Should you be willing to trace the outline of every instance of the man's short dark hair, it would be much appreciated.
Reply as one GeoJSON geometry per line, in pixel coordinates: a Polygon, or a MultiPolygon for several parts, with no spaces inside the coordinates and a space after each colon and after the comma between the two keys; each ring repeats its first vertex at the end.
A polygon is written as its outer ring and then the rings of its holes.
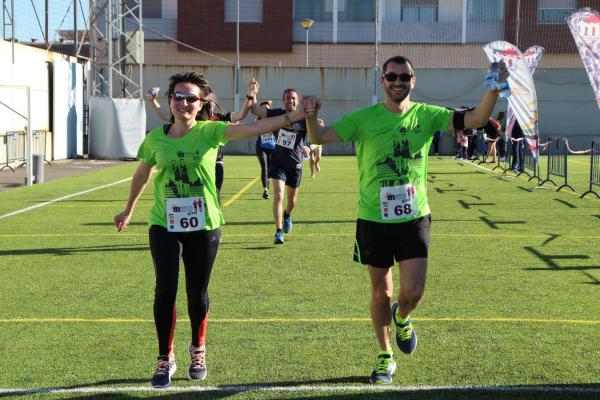
{"type": "Polygon", "coordinates": [[[298,93],[298,91],[294,88],[289,88],[285,89],[283,93],[282,98],[284,98],[287,93],[293,92],[298,93]]]}
{"type": "Polygon", "coordinates": [[[388,64],[391,62],[402,65],[402,64],[406,64],[410,66],[411,70],[414,75],[414,67],[412,61],[411,62],[408,58],[401,56],[394,56],[385,61],[382,67],[382,73],[385,74],[387,69],[388,64]]]}

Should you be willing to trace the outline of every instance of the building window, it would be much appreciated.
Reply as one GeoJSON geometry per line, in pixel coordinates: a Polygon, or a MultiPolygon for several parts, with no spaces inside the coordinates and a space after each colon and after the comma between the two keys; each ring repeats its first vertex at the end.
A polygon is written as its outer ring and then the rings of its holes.
{"type": "Polygon", "coordinates": [[[468,6],[467,13],[468,21],[475,22],[501,22],[504,18],[504,0],[468,0],[468,6]]]}
{"type": "Polygon", "coordinates": [[[401,21],[406,22],[437,22],[438,18],[438,0],[404,0],[401,4],[401,21]]]}
{"type": "Polygon", "coordinates": [[[538,0],[537,13],[537,20],[539,24],[564,24],[566,18],[575,11],[576,5],[576,0],[538,0]]]}
{"type": "Polygon", "coordinates": [[[239,22],[244,23],[263,23],[263,2],[262,0],[225,0],[225,23],[236,23],[238,18],[237,13],[238,1],[239,1],[239,22]]]}
{"type": "MultiPolygon", "coordinates": [[[[141,0],[143,1],[126,0],[125,4],[131,11],[135,7],[139,5],[143,2],[142,7],[142,18],[162,18],[162,0],[141,0]]],[[[136,16],[138,15],[137,10],[133,11],[136,16]]]]}
{"type": "Polygon", "coordinates": [[[338,20],[346,22],[355,21],[375,21],[375,0],[337,0],[338,4],[338,20]]]}
{"type": "MultiPolygon", "coordinates": [[[[296,0],[294,3],[294,21],[300,21],[304,19],[312,19],[316,21],[333,21],[333,0],[296,0]]],[[[338,11],[340,6],[338,3],[338,11]]]]}

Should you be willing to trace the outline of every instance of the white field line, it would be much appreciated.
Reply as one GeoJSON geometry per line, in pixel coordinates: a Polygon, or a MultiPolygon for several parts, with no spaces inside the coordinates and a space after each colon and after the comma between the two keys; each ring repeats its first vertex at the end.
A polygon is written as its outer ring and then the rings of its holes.
{"type": "Polygon", "coordinates": [[[82,195],[116,185],[126,182],[132,179],[131,177],[129,178],[123,179],[112,183],[100,186],[83,191],[71,194],[64,196],[42,203],[19,210],[9,213],[0,216],[0,220],[16,215],[36,209],[54,203],[74,197],[82,195]]]}
{"type": "Polygon", "coordinates": [[[194,392],[198,393],[215,392],[226,392],[230,393],[243,392],[452,392],[456,393],[503,392],[524,393],[528,392],[543,393],[600,393],[600,387],[567,385],[556,386],[548,385],[481,386],[391,386],[369,385],[302,385],[294,386],[248,385],[213,386],[195,386],[171,387],[167,389],[154,389],[148,385],[146,386],[128,386],[116,387],[106,386],[88,387],[9,389],[0,389],[0,396],[13,395],[48,394],[105,393],[146,392],[162,393],[175,392],[194,392]]]}
{"type": "MultiPolygon", "coordinates": [[[[0,220],[26,212],[45,206],[64,200],[74,197],[82,195],[116,185],[132,180],[131,176],[130,178],[125,179],[79,192],[60,197],[55,199],[19,210],[12,212],[6,214],[0,215],[0,220]]],[[[224,206],[228,206],[234,202],[246,191],[256,182],[261,178],[259,177],[255,177],[245,186],[237,193],[230,199],[224,203],[224,206]]]]}

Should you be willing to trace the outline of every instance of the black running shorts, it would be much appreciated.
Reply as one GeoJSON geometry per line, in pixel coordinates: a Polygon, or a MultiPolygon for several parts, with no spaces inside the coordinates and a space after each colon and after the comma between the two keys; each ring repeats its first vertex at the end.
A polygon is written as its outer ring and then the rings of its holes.
{"type": "Polygon", "coordinates": [[[271,161],[269,168],[269,178],[278,180],[285,181],[285,185],[293,188],[297,188],[300,186],[302,174],[302,169],[290,168],[285,168],[271,161]]]}
{"type": "Polygon", "coordinates": [[[354,253],[354,261],[367,265],[380,268],[388,268],[394,265],[394,262],[415,258],[427,258],[430,238],[431,215],[427,215],[412,221],[400,223],[382,223],[358,219],[356,229],[356,239],[354,253]]]}

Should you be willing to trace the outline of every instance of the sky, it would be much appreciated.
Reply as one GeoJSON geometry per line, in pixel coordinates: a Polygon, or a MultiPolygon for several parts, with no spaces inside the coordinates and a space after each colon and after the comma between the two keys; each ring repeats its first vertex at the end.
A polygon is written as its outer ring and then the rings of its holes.
{"type": "MultiPolygon", "coordinates": [[[[45,12],[45,0],[14,0],[15,27],[15,37],[21,41],[29,41],[32,39],[43,40],[44,34],[43,35],[45,12]]],[[[48,10],[49,40],[58,40],[58,30],[72,30],[74,22],[73,4],[73,0],[48,0],[48,10]]],[[[77,16],[78,24],[78,29],[85,29],[85,20],[88,14],[89,0],[76,0],[78,9],[77,16]]],[[[9,25],[5,26],[5,22],[10,25],[10,18],[5,18],[5,13],[1,12],[0,17],[3,38],[10,38],[12,27],[9,25]]],[[[6,0],[8,11],[10,15],[10,8],[11,0],[6,0]]]]}

